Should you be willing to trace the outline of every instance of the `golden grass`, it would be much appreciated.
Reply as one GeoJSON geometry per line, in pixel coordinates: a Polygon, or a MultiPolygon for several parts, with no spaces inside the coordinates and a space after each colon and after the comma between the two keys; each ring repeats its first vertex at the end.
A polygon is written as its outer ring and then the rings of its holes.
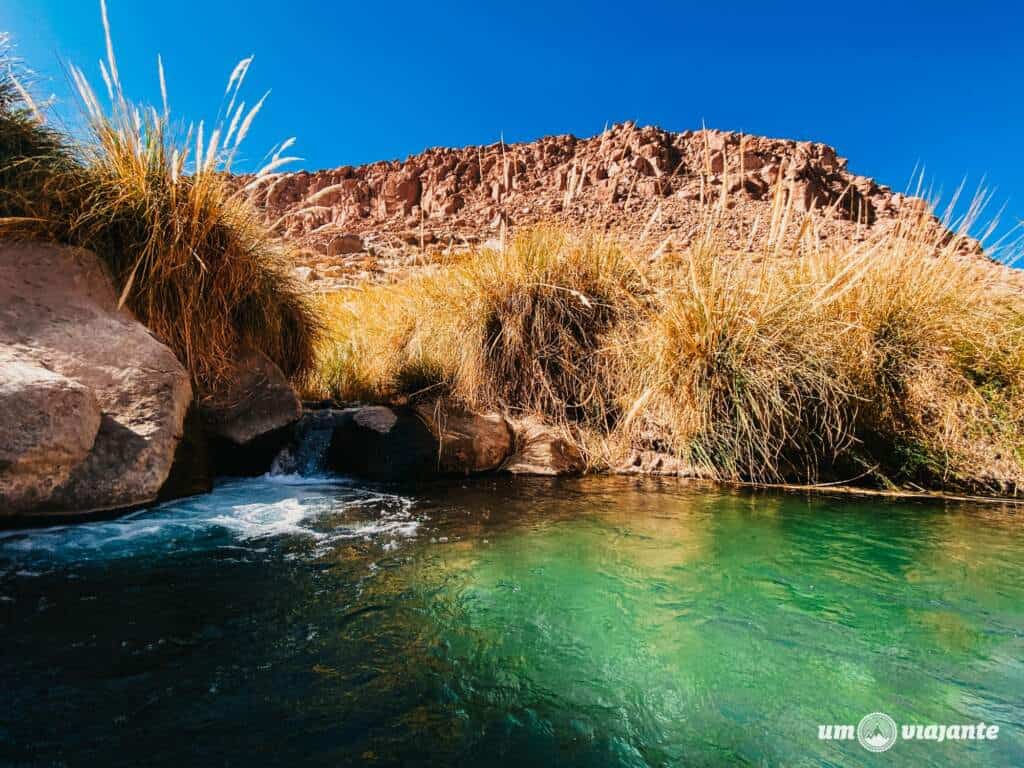
{"type": "Polygon", "coordinates": [[[324,299],[331,332],[309,394],[347,400],[394,400],[425,393],[455,397],[471,407],[533,413],[571,430],[593,458],[603,453],[611,463],[625,450],[641,448],[673,452],[718,478],[767,482],[839,480],[1004,492],[1015,489],[1024,477],[1024,314],[1020,296],[1003,285],[980,259],[956,255],[962,242],[924,213],[911,213],[896,226],[859,244],[817,236],[815,221],[808,219],[798,239],[781,250],[774,235],[763,254],[732,253],[721,244],[715,210],[709,207],[704,234],[683,251],[653,259],[609,238],[544,229],[523,232],[503,251],[483,250],[427,274],[390,285],[353,290],[324,299]]]}
{"type": "Polygon", "coordinates": [[[877,481],[915,482],[932,486],[986,484],[993,490],[1020,482],[1024,431],[1006,418],[1019,404],[1024,373],[1019,296],[994,279],[994,269],[977,259],[957,257],[961,238],[951,238],[928,217],[914,216],[858,245],[807,237],[790,258],[765,259],[755,268],[746,257],[731,258],[715,245],[713,230],[667,268],[660,302],[640,330],[626,329],[635,341],[624,356],[622,398],[631,415],[618,426],[634,440],[653,439],[720,477],[769,482],[869,475],[877,481]]]}
{"type": "MultiPolygon", "coordinates": [[[[101,64],[107,99],[101,102],[79,69],[70,67],[88,122],[88,136],[79,142],[60,136],[31,121],[25,107],[10,97],[0,103],[0,167],[0,235],[46,239],[92,249],[110,265],[124,303],[179,356],[204,391],[232,373],[232,362],[245,345],[263,351],[289,375],[300,376],[311,368],[320,320],[291,276],[288,253],[260,223],[249,203],[230,185],[228,173],[263,99],[247,110],[239,95],[251,59],[244,59],[232,73],[219,119],[206,131],[203,122],[177,137],[167,105],[162,63],[158,65],[164,104],[159,108],[134,105],[123,93],[103,6],[108,49],[107,64],[101,64]],[[16,128],[40,139],[33,145],[12,141],[16,128]]],[[[258,176],[291,159],[281,156],[290,139],[277,152],[258,176]]]]}
{"type": "Polygon", "coordinates": [[[328,302],[332,340],[323,354],[319,379],[312,384],[314,393],[344,400],[385,398],[442,390],[474,408],[500,403],[509,408],[552,415],[579,423],[607,423],[612,405],[601,349],[606,334],[639,308],[646,291],[641,270],[621,244],[600,237],[576,238],[558,230],[541,228],[520,234],[505,251],[486,249],[442,267],[439,272],[393,285],[357,290],[328,302]]]}

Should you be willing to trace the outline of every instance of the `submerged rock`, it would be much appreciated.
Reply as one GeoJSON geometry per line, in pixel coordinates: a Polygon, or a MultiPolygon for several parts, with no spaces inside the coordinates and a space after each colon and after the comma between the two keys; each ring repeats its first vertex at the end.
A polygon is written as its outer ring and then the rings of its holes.
{"type": "Polygon", "coordinates": [[[169,472],[192,393],[189,375],[177,358],[125,309],[119,309],[111,280],[101,261],[89,251],[45,244],[0,242],[0,388],[4,415],[0,423],[0,516],[76,515],[127,508],[154,501],[169,472]]]}

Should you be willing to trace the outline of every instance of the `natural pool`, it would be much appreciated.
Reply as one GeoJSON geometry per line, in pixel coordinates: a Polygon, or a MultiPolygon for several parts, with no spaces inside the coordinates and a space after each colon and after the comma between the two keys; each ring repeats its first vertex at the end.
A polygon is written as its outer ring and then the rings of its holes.
{"type": "Polygon", "coordinates": [[[949,506],[707,490],[669,481],[598,478],[567,480],[495,479],[402,488],[280,477],[225,482],[211,495],[180,501],[124,519],[75,527],[0,534],[0,765],[136,766],[309,765],[623,766],[810,765],[1004,766],[1024,764],[1024,519],[1010,506],[949,506]],[[878,709],[901,723],[998,723],[997,741],[939,743],[899,741],[886,753],[869,753],[855,741],[819,741],[818,724],[853,724],[878,709]]]}

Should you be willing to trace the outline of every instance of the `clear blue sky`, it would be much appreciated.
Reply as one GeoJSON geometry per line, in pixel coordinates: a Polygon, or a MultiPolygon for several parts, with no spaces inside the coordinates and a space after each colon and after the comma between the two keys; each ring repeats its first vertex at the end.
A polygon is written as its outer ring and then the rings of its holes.
{"type": "MultiPolygon", "coordinates": [[[[236,0],[153,2],[107,0],[123,79],[130,96],[159,102],[155,56],[159,52],[165,61],[172,111],[189,120],[215,114],[229,71],[241,57],[256,54],[246,87],[250,96],[274,89],[246,144],[256,158],[277,141],[296,134],[303,167],[316,168],[402,157],[431,146],[526,140],[550,133],[593,135],[609,122],[633,119],[678,131],[701,126],[828,142],[849,158],[851,169],[902,190],[918,162],[925,165],[929,180],[949,193],[965,175],[971,188],[986,175],[1009,222],[1024,218],[1024,13],[1008,1],[847,3],[754,1],[541,3],[403,2],[319,2],[236,0]]],[[[98,0],[5,0],[0,7],[0,28],[12,33],[21,56],[51,80],[43,88],[70,99],[59,59],[80,64],[98,85],[103,42],[98,0]]]]}

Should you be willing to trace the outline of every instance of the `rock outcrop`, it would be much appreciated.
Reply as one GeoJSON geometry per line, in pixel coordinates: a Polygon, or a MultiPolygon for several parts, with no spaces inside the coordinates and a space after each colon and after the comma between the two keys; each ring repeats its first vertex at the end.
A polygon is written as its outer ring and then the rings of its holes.
{"type": "Polygon", "coordinates": [[[261,352],[249,349],[243,352],[233,366],[233,377],[219,390],[202,400],[199,407],[207,429],[211,434],[225,438],[238,445],[244,445],[259,437],[293,423],[301,416],[302,406],[296,392],[277,365],[261,352]]]}
{"type": "Polygon", "coordinates": [[[119,308],[111,281],[101,261],[88,251],[41,244],[0,242],[0,436],[0,518],[14,516],[76,515],[127,508],[154,501],[168,475],[192,393],[189,374],[167,347],[158,341],[127,311],[119,308]]]}
{"type": "Polygon", "coordinates": [[[515,449],[501,467],[502,471],[514,474],[543,475],[555,476],[580,473],[584,471],[586,463],[576,446],[556,428],[534,417],[528,417],[512,421],[515,437],[515,449]]]}
{"type": "Polygon", "coordinates": [[[821,143],[766,138],[712,130],[673,132],[624,122],[586,140],[569,135],[551,136],[527,143],[431,149],[406,159],[319,171],[273,174],[261,179],[238,179],[278,233],[299,246],[303,280],[325,289],[378,279],[430,263],[434,258],[496,239],[510,229],[540,222],[552,222],[610,230],[649,245],[652,251],[667,242],[680,248],[698,234],[705,201],[725,202],[722,229],[735,249],[745,250],[768,232],[774,203],[782,201],[789,210],[787,233],[799,232],[803,212],[819,213],[819,233],[838,231],[856,240],[873,227],[889,227],[904,211],[921,209],[925,201],[900,194],[850,170],[833,148],[821,143]]]}
{"type": "Polygon", "coordinates": [[[512,452],[514,441],[513,431],[506,419],[497,413],[478,414],[444,405],[438,402],[416,406],[416,412],[431,431],[438,444],[438,468],[442,473],[469,474],[496,470],[512,452]]]}

